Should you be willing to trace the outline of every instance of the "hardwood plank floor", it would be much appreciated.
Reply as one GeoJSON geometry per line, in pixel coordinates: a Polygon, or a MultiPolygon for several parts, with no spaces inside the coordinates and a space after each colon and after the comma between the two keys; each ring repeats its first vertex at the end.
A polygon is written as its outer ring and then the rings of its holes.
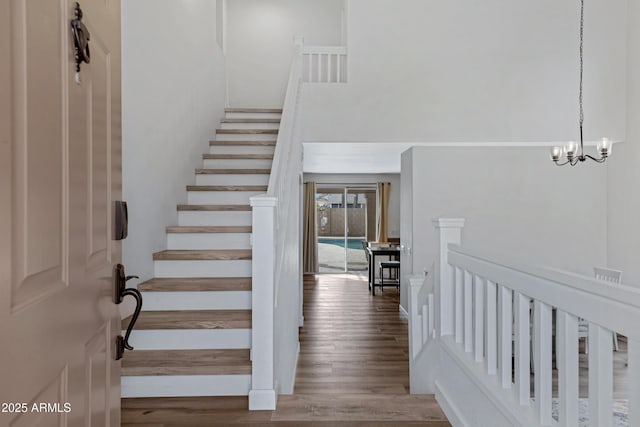
{"type": "Polygon", "coordinates": [[[122,425],[132,427],[183,427],[225,425],[275,426],[370,427],[413,426],[444,427],[450,425],[433,396],[408,395],[409,377],[407,335],[407,321],[401,318],[398,309],[399,297],[395,289],[390,288],[373,296],[369,294],[365,277],[346,275],[305,276],[304,289],[304,307],[305,325],[300,330],[300,349],[294,395],[279,395],[277,411],[247,411],[247,397],[206,398],[122,399],[122,425]]]}

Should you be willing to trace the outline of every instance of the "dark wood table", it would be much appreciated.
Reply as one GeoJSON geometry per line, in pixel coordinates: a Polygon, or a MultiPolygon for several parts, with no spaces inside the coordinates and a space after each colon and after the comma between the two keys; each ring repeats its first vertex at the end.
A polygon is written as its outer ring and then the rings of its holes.
{"type": "Polygon", "coordinates": [[[375,260],[376,256],[385,256],[394,257],[394,259],[399,260],[400,258],[400,250],[399,246],[385,247],[375,247],[367,246],[366,249],[369,255],[368,257],[369,259],[369,290],[373,290],[373,286],[380,286],[380,284],[375,282],[375,260]]]}

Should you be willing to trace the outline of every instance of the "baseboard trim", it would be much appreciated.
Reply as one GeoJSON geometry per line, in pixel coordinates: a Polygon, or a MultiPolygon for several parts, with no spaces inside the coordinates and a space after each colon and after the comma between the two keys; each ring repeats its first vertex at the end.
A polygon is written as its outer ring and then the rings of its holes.
{"type": "Polygon", "coordinates": [[[276,395],[275,390],[271,389],[269,390],[250,390],[249,395],[249,410],[276,410],[276,395]]]}
{"type": "Polygon", "coordinates": [[[443,389],[441,384],[436,380],[435,383],[435,394],[436,400],[452,425],[454,427],[465,427],[470,425],[464,418],[461,413],[457,406],[452,402],[454,402],[450,397],[447,392],[443,389]]]}
{"type": "Polygon", "coordinates": [[[409,315],[406,309],[401,305],[399,305],[399,310],[401,317],[408,320],[409,316],[409,315]]]}

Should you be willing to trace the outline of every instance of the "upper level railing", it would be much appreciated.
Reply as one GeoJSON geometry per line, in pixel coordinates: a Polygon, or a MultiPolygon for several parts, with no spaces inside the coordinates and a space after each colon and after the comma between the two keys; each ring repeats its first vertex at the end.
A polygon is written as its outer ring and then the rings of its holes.
{"type": "Polygon", "coordinates": [[[302,51],[303,59],[303,78],[304,82],[315,83],[345,83],[347,80],[347,48],[344,46],[304,46],[302,51]]]}
{"type": "Polygon", "coordinates": [[[269,182],[267,194],[251,198],[252,212],[252,386],[249,396],[249,408],[256,410],[275,409],[277,391],[275,389],[279,374],[278,363],[284,363],[289,359],[277,353],[287,348],[287,344],[279,341],[297,341],[297,337],[286,336],[287,331],[297,332],[298,325],[280,325],[281,318],[290,319],[283,311],[297,311],[298,297],[293,297],[294,293],[301,292],[302,271],[299,260],[301,220],[300,186],[302,174],[302,158],[299,120],[300,116],[300,93],[302,81],[302,39],[294,44],[294,52],[269,182]],[[281,298],[285,298],[287,303],[278,305],[281,298]],[[287,288],[282,296],[280,290],[283,286],[287,288]]]}
{"type": "Polygon", "coordinates": [[[415,283],[410,296],[410,318],[412,357],[417,356],[424,342],[423,325],[431,332],[430,323],[417,316],[432,313],[428,295],[435,295],[435,333],[445,355],[453,360],[467,373],[513,425],[532,426],[551,425],[578,426],[580,382],[583,387],[582,394],[588,394],[588,426],[608,427],[613,425],[613,331],[625,335],[628,343],[628,426],[639,426],[640,389],[638,385],[640,336],[640,290],[573,273],[506,262],[459,246],[462,221],[456,224],[439,219],[436,225],[440,230],[440,260],[433,292],[420,292],[422,285],[415,283]],[[588,375],[579,376],[579,324],[588,323],[588,375]]]}

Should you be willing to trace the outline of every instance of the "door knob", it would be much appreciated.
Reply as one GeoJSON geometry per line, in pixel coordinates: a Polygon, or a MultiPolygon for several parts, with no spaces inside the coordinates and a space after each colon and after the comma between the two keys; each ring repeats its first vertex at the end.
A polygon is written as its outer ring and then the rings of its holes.
{"type": "Polygon", "coordinates": [[[141,293],[137,289],[131,288],[126,288],[126,282],[129,280],[140,277],[134,275],[126,276],[124,266],[121,264],[117,264],[115,268],[115,276],[114,280],[115,284],[115,289],[114,302],[117,304],[121,304],[125,296],[132,296],[136,301],[136,307],[130,322],[128,326],[124,338],[120,334],[117,338],[116,345],[116,360],[121,360],[125,350],[135,350],[128,342],[131,333],[141,311],[143,302],[141,293]]]}

